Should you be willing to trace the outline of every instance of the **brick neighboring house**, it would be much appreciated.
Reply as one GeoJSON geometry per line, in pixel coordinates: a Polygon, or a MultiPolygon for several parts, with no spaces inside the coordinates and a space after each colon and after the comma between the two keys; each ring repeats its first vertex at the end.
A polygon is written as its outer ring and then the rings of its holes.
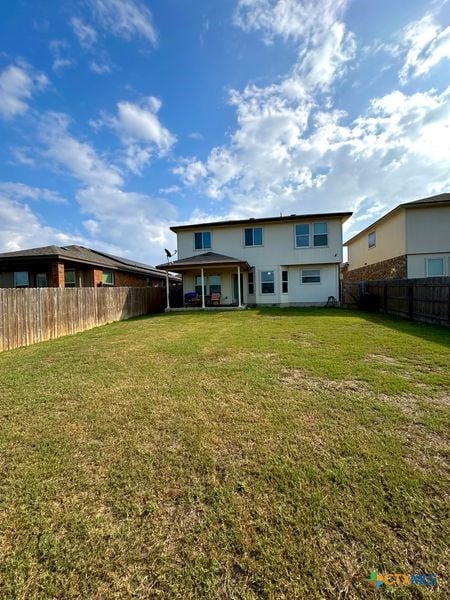
{"type": "Polygon", "coordinates": [[[348,250],[348,261],[342,269],[342,276],[345,281],[367,281],[391,279],[401,279],[450,276],[450,193],[444,193],[439,195],[401,204],[344,243],[348,250]]]}
{"type": "MultiPolygon", "coordinates": [[[[93,287],[104,286],[127,287],[165,287],[166,273],[158,270],[151,266],[76,245],[62,246],[53,245],[45,247],[35,248],[0,254],[0,288],[29,287],[93,287]]],[[[171,284],[179,280],[175,277],[170,276],[171,284]]]]}

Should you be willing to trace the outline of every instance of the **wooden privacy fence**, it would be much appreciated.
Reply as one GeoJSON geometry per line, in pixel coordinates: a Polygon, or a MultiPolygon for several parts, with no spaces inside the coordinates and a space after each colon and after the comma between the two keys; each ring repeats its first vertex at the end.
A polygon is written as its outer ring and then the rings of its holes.
{"type": "Polygon", "coordinates": [[[357,282],[343,282],[343,306],[348,307],[354,307],[373,310],[418,321],[441,325],[450,326],[450,277],[437,277],[435,278],[357,282]]]}
{"type": "Polygon", "coordinates": [[[124,287],[110,288],[59,288],[0,289],[0,351],[7,350],[83,331],[104,324],[162,310],[162,292],[160,288],[128,288],[124,287]]]}

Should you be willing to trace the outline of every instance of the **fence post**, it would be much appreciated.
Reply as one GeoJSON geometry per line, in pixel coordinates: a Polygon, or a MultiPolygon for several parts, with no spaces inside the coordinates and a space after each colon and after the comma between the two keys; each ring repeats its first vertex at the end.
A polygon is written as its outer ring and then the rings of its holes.
{"type": "Polygon", "coordinates": [[[413,318],[413,310],[414,290],[414,286],[413,282],[410,282],[408,286],[408,315],[410,320],[414,319],[413,318]]]}

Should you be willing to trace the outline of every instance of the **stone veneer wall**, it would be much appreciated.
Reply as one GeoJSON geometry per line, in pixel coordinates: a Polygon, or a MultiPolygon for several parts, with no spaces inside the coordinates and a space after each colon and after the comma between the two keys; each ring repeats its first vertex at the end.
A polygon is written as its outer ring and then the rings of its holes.
{"type": "Polygon", "coordinates": [[[343,269],[343,278],[344,282],[352,282],[369,281],[395,279],[407,279],[407,259],[405,254],[397,257],[362,267],[353,270],[343,269]]]}

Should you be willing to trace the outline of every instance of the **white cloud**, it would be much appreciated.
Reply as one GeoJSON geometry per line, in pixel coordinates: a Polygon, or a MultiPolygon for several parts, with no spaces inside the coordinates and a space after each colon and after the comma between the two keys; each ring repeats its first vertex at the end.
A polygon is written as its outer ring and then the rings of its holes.
{"type": "Polygon", "coordinates": [[[406,83],[410,79],[425,75],[435,66],[444,59],[450,59],[450,25],[445,28],[437,23],[432,13],[427,13],[423,18],[415,22],[409,24],[402,33],[400,42],[398,52],[405,51],[406,55],[403,66],[398,74],[402,83],[406,83]]]}
{"type": "Polygon", "coordinates": [[[50,112],[42,117],[39,129],[39,137],[45,146],[44,156],[54,164],[67,168],[73,177],[87,185],[103,185],[120,186],[123,182],[123,178],[117,167],[107,164],[88,143],[77,140],[69,131],[69,119],[63,114],[50,112]]]}
{"type": "Polygon", "coordinates": [[[190,132],[187,137],[190,139],[196,140],[200,140],[199,141],[204,139],[204,137],[201,133],[197,132],[190,132]]]}
{"type": "Polygon", "coordinates": [[[11,119],[26,112],[29,107],[28,103],[34,93],[43,89],[47,86],[48,80],[45,74],[34,71],[30,66],[23,62],[20,62],[14,65],[10,65],[3,70],[0,74],[0,117],[7,119],[11,119]]]}
{"type": "Polygon", "coordinates": [[[52,68],[55,72],[58,72],[71,67],[75,65],[76,61],[71,57],[66,54],[70,47],[68,43],[64,40],[52,40],[49,44],[50,51],[53,55],[53,59],[52,68]]]}
{"type": "Polygon", "coordinates": [[[39,201],[44,201],[58,203],[67,203],[66,199],[62,197],[59,193],[45,188],[34,187],[18,182],[0,182],[0,194],[4,194],[15,200],[23,200],[25,199],[39,201]]]}
{"type": "Polygon", "coordinates": [[[141,173],[142,169],[148,164],[155,152],[160,156],[166,155],[176,141],[176,136],[163,126],[157,114],[161,107],[161,101],[151,95],[138,104],[126,101],[122,101],[117,104],[117,115],[112,117],[103,114],[100,120],[90,122],[92,126],[97,129],[103,125],[113,128],[121,140],[124,147],[123,160],[128,169],[137,174],[141,173]]]}
{"type": "Polygon", "coordinates": [[[158,263],[163,260],[163,249],[169,242],[173,243],[173,235],[169,230],[169,226],[176,218],[176,208],[168,202],[145,194],[124,191],[116,187],[95,186],[82,189],[77,194],[77,200],[83,212],[93,217],[84,222],[86,229],[105,243],[114,244],[123,254],[137,259],[141,257],[152,264],[158,263]]]}
{"type": "Polygon", "coordinates": [[[138,36],[142,37],[155,47],[158,41],[156,30],[153,24],[152,16],[150,10],[143,4],[135,0],[90,0],[90,4],[93,10],[95,16],[100,26],[115,35],[123,38],[127,40],[131,40],[138,36]]]}
{"type": "Polygon", "coordinates": [[[88,49],[92,47],[96,43],[97,39],[97,33],[95,29],[91,26],[85,23],[79,18],[73,17],[70,21],[73,30],[80,44],[83,48],[88,49]]]}
{"type": "Polygon", "coordinates": [[[95,73],[98,74],[110,73],[112,69],[111,69],[110,65],[104,62],[98,62],[94,60],[90,61],[89,66],[90,70],[95,73]]]}
{"type": "Polygon", "coordinates": [[[1,189],[0,191],[0,251],[3,252],[15,251],[20,249],[53,244],[60,244],[62,245],[72,243],[85,244],[85,239],[76,232],[63,232],[44,224],[33,212],[27,204],[24,204],[17,199],[11,197],[1,189]]]}
{"type": "Polygon", "coordinates": [[[298,46],[299,60],[294,69],[295,76],[306,87],[314,88],[318,87],[327,88],[338,75],[342,74],[345,64],[355,55],[356,45],[354,34],[347,32],[341,18],[348,0],[240,0],[235,15],[235,23],[245,31],[261,31],[267,44],[272,43],[276,37],[292,41],[298,46]]]}

